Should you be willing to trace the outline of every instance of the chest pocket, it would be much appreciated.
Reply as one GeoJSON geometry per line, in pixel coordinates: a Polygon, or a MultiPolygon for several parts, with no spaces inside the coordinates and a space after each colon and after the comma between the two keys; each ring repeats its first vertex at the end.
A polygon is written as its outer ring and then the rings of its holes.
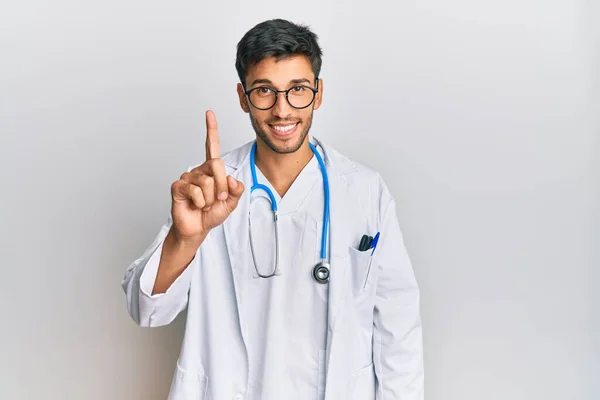
{"type": "Polygon", "coordinates": [[[360,295],[371,291],[375,278],[377,266],[375,261],[376,255],[371,256],[372,250],[360,251],[350,245],[348,249],[349,253],[349,265],[351,272],[351,282],[353,293],[356,295],[360,295]]]}

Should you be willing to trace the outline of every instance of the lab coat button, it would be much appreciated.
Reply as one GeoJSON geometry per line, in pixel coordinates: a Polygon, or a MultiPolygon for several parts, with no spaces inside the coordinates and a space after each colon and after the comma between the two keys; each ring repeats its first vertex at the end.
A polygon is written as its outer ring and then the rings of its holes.
{"type": "Polygon", "coordinates": [[[243,400],[243,395],[238,393],[239,394],[236,394],[233,398],[233,400],[243,400]]]}

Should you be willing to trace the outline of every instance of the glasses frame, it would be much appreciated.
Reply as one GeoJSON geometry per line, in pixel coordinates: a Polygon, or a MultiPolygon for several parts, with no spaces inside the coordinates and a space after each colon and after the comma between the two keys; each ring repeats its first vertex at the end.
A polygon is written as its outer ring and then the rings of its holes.
{"type": "Polygon", "coordinates": [[[291,107],[295,109],[304,109],[310,106],[314,101],[318,92],[319,92],[318,85],[319,81],[317,77],[316,82],[316,88],[304,85],[295,85],[286,90],[277,90],[269,85],[258,86],[252,89],[246,90],[244,85],[244,93],[247,97],[250,104],[255,108],[262,111],[268,110],[272,108],[278,103],[279,93],[285,93],[286,100],[291,107]],[[250,95],[253,91],[266,87],[270,89],[275,93],[275,100],[272,106],[266,108],[262,108],[258,107],[251,102],[250,95]],[[291,104],[289,100],[289,92],[298,87],[302,87],[311,90],[313,94],[312,100],[306,106],[302,107],[297,107],[291,104]]]}

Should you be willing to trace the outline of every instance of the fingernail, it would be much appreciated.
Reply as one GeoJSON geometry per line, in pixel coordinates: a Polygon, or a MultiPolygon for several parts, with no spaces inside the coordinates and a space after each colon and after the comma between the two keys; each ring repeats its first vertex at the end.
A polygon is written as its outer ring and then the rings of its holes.
{"type": "Polygon", "coordinates": [[[225,192],[222,192],[218,195],[218,199],[222,201],[226,200],[228,196],[229,195],[225,192]]]}
{"type": "Polygon", "coordinates": [[[232,189],[233,187],[234,189],[238,187],[238,181],[234,179],[232,179],[231,182],[232,189]]]}

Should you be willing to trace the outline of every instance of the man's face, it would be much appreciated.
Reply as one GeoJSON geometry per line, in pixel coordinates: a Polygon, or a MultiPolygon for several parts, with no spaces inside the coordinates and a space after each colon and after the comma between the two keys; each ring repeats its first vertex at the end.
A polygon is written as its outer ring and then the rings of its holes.
{"type": "MultiPolygon", "coordinates": [[[[311,126],[313,111],[320,107],[322,99],[322,80],[319,80],[318,91],[311,105],[303,109],[299,109],[292,107],[286,98],[285,93],[279,93],[275,105],[267,110],[261,110],[252,105],[244,93],[242,85],[238,83],[238,93],[242,109],[250,115],[252,125],[257,135],[273,151],[280,154],[291,153],[297,151],[305,141],[311,126]]],[[[273,57],[265,59],[249,68],[246,83],[246,90],[258,87],[269,87],[276,90],[285,90],[299,86],[305,86],[317,88],[309,59],[301,55],[294,55],[278,61],[273,57]]],[[[290,92],[290,100],[294,96],[301,96],[290,92]]],[[[263,92],[268,93],[268,89],[258,89],[263,92]]],[[[305,93],[309,93],[308,89],[304,89],[305,93]]],[[[298,93],[303,89],[297,89],[298,93]]]]}

